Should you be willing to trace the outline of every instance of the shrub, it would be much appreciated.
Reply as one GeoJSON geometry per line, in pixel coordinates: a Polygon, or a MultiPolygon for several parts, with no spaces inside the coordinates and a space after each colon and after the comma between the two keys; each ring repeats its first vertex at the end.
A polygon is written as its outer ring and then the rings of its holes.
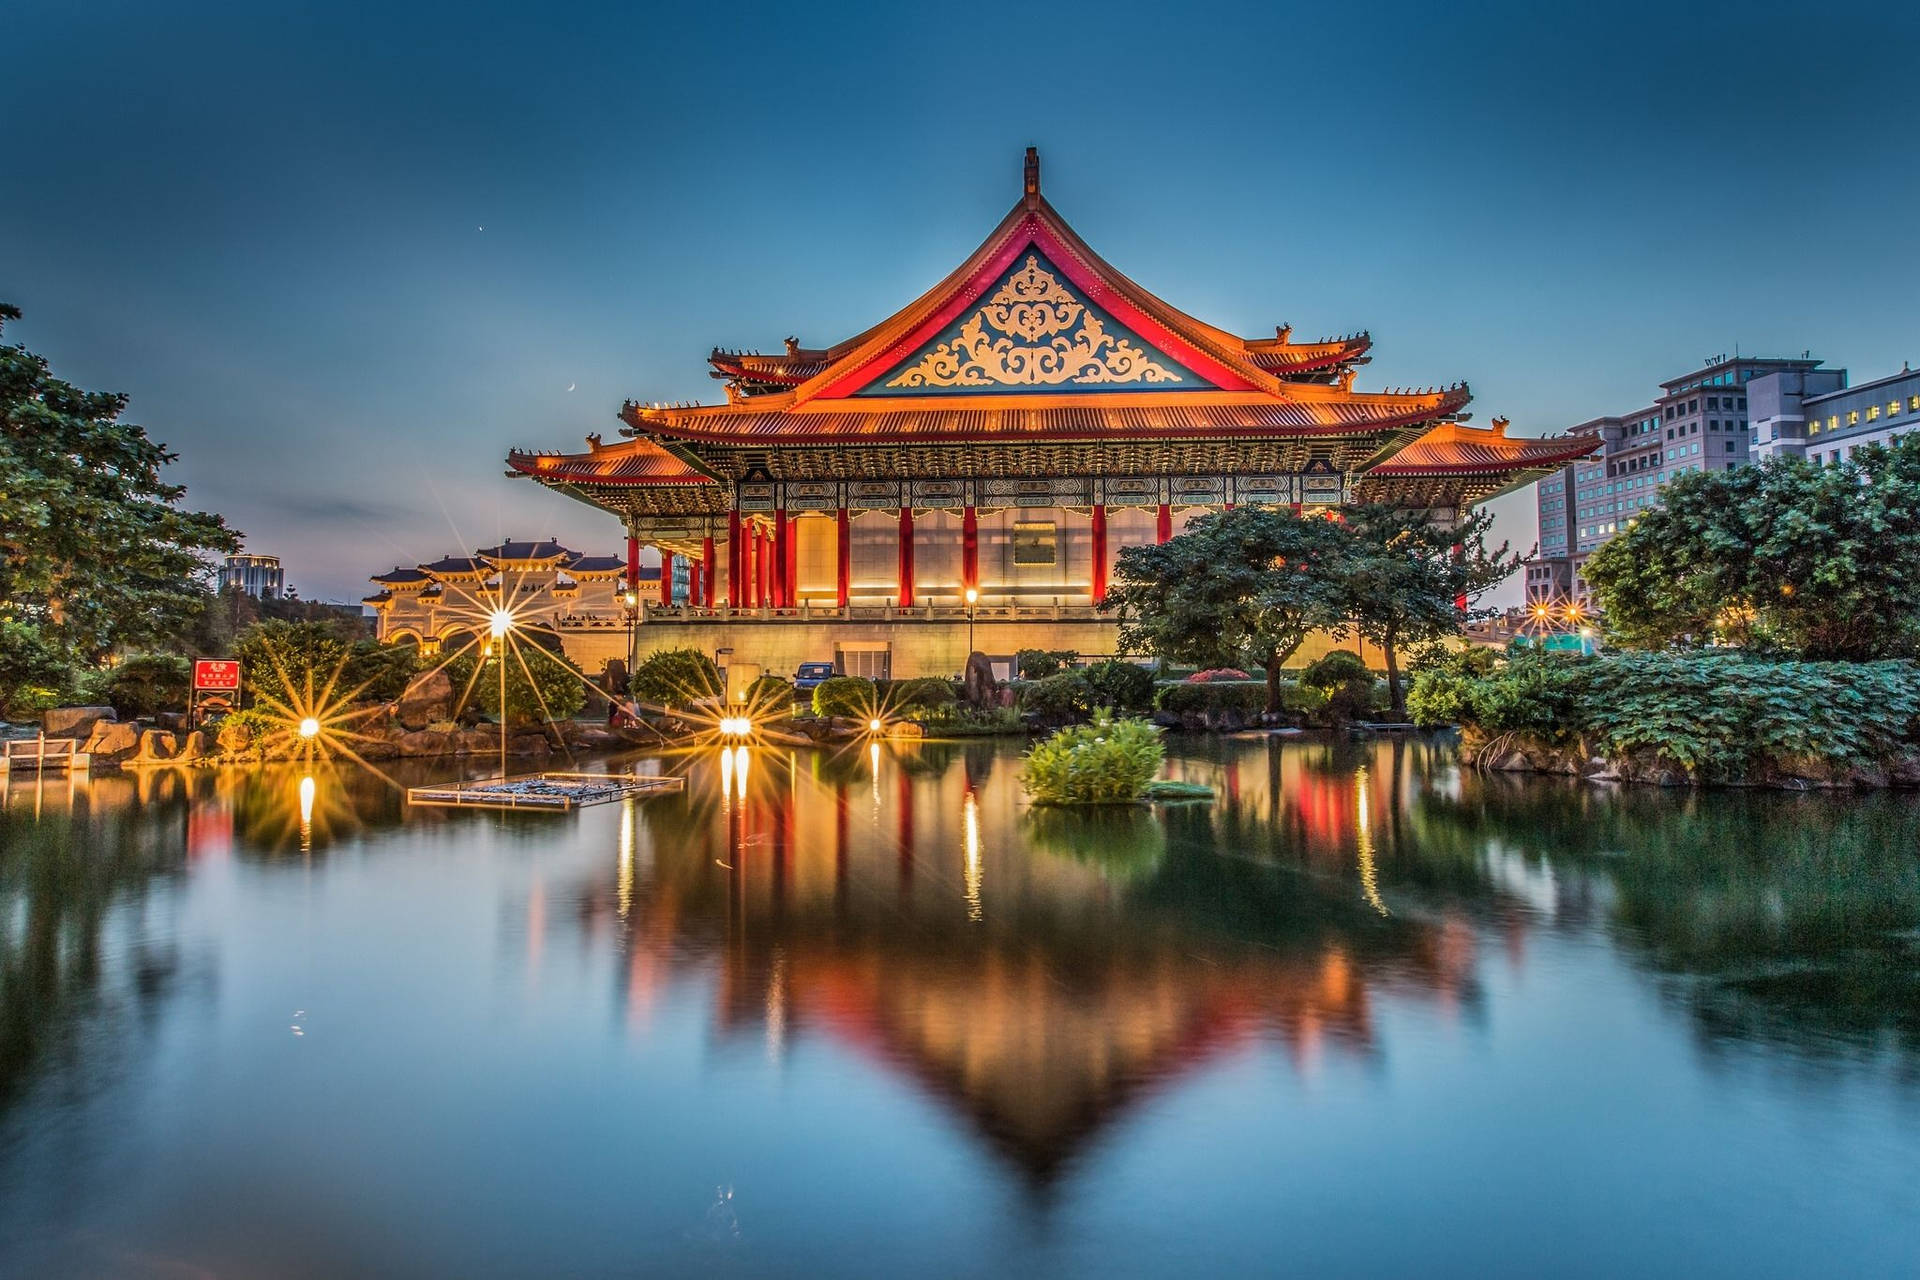
{"type": "Polygon", "coordinates": [[[151,716],[161,711],[184,710],[188,700],[192,664],[184,657],[156,654],[131,656],[118,664],[92,674],[85,683],[88,696],[113,706],[117,715],[124,719],[140,716],[151,716]]]}
{"type": "Polygon", "coordinates": [[[1371,708],[1378,681],[1359,656],[1349,651],[1336,650],[1328,653],[1304,669],[1299,679],[1301,689],[1324,695],[1323,718],[1337,726],[1362,718],[1371,708]]]}
{"type": "Polygon", "coordinates": [[[1155,685],[1152,673],[1138,664],[1118,659],[1111,659],[1086,666],[1079,673],[1090,687],[1095,703],[1121,713],[1137,713],[1149,710],[1153,704],[1155,685]]]}
{"type": "Polygon", "coordinates": [[[1211,668],[1203,670],[1196,671],[1185,677],[1188,682],[1203,683],[1222,681],[1244,681],[1251,678],[1248,672],[1235,668],[1211,668]]]}
{"type": "Polygon", "coordinates": [[[1030,649],[1019,650],[1016,655],[1015,667],[1017,676],[1023,679],[1038,680],[1057,674],[1074,661],[1078,654],[1074,651],[1030,649]]]}
{"type": "Polygon", "coordinates": [[[243,694],[247,705],[265,705],[275,709],[304,707],[343,675],[349,646],[325,623],[271,620],[253,624],[238,636],[233,654],[242,664],[243,694]]]}
{"type": "Polygon", "coordinates": [[[1157,700],[1159,709],[1172,714],[1202,714],[1221,715],[1232,712],[1249,717],[1256,717],[1264,711],[1266,704],[1266,685],[1264,681],[1236,681],[1213,680],[1204,682],[1188,681],[1160,686],[1157,700]]]}
{"type": "Polygon", "coordinates": [[[865,719],[876,715],[879,705],[877,688],[874,681],[861,677],[835,676],[820,683],[813,691],[812,709],[815,715],[865,719]]]}
{"type": "Polygon", "coordinates": [[[58,693],[66,687],[70,678],[70,655],[59,645],[25,622],[0,619],[0,714],[30,713],[56,703],[58,693]]]}
{"type": "Polygon", "coordinates": [[[422,666],[418,647],[405,644],[381,644],[372,640],[363,640],[352,644],[337,688],[358,698],[386,702],[398,699],[422,666]]]}
{"type": "Polygon", "coordinates": [[[893,682],[884,695],[885,704],[898,712],[930,709],[951,705],[959,699],[952,682],[938,677],[924,677],[893,682]]]}
{"type": "Polygon", "coordinates": [[[1095,703],[1094,689],[1080,672],[1068,670],[1022,685],[1019,694],[1020,709],[1048,720],[1063,720],[1084,717],[1092,711],[1095,703]]]}
{"type": "Polygon", "coordinates": [[[1091,723],[1060,730],[1025,753],[1022,780],[1028,795],[1039,804],[1104,804],[1137,802],[1161,769],[1165,753],[1158,728],[1145,720],[1111,718],[1103,711],[1091,723]]]}
{"type": "Polygon", "coordinates": [[[953,737],[995,736],[1026,733],[1026,723],[1015,707],[997,707],[979,708],[957,702],[940,707],[926,709],[916,717],[930,736],[953,737]]]}
{"type": "Polygon", "coordinates": [[[793,686],[786,678],[770,674],[763,674],[750,683],[745,691],[748,704],[756,708],[784,715],[790,713],[795,700],[793,686]]]}
{"type": "Polygon", "coordinates": [[[702,699],[721,696],[724,692],[718,669],[713,660],[700,650],[688,647],[657,650],[639,662],[629,677],[629,695],[640,701],[674,707],[683,707],[702,699]]]}
{"type": "Polygon", "coordinates": [[[533,723],[570,719],[586,704],[585,679],[567,659],[535,645],[520,645],[510,652],[483,659],[472,648],[449,661],[445,668],[456,690],[468,690],[467,699],[496,720],[500,717],[501,661],[505,666],[506,715],[512,722],[533,723]]]}

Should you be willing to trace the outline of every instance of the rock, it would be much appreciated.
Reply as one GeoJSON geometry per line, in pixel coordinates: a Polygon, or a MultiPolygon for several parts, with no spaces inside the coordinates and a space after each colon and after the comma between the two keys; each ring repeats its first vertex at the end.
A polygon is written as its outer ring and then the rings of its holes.
{"type": "Polygon", "coordinates": [[[509,754],[517,759],[531,763],[543,763],[552,755],[552,748],[548,739],[543,735],[526,734],[511,738],[509,744],[509,754]]]}
{"type": "Polygon", "coordinates": [[[500,746],[500,739],[497,727],[483,727],[465,730],[452,737],[454,753],[464,755],[477,755],[498,754],[500,746]]]}
{"type": "Polygon", "coordinates": [[[87,739],[98,723],[116,721],[116,714],[111,706],[54,707],[41,713],[41,722],[45,735],[50,738],[87,739]]]}
{"type": "Polygon", "coordinates": [[[409,757],[435,757],[452,753],[457,742],[457,735],[422,730],[400,734],[393,746],[399,755],[409,757]]]}
{"type": "Polygon", "coordinates": [[[172,731],[156,728],[145,730],[140,736],[136,758],[141,761],[161,761],[173,758],[178,748],[178,739],[172,731]]]}
{"type": "Polygon", "coordinates": [[[394,715],[404,727],[410,730],[424,729],[433,723],[452,719],[455,693],[451,679],[444,669],[436,669],[417,676],[411,681],[394,705],[394,715]]]}
{"type": "Polygon", "coordinates": [[[885,735],[891,738],[921,738],[925,736],[924,726],[916,722],[910,721],[896,721],[888,724],[885,731],[885,735]]]}
{"type": "Polygon", "coordinates": [[[1888,780],[1891,787],[1910,788],[1920,787],[1920,757],[1911,757],[1894,762],[1888,773],[1888,780]]]}
{"type": "Polygon", "coordinates": [[[182,712],[165,711],[156,713],[153,718],[157,727],[170,732],[183,732],[186,728],[186,715],[182,712]]]}
{"type": "Polygon", "coordinates": [[[91,758],[90,763],[95,765],[120,763],[134,756],[141,747],[141,732],[136,724],[105,721],[94,726],[82,749],[91,758]]]}
{"type": "Polygon", "coordinates": [[[178,747],[174,758],[183,761],[191,761],[203,759],[211,753],[212,738],[209,732],[203,729],[196,729],[185,734],[178,739],[178,747]]]}
{"type": "Polygon", "coordinates": [[[227,720],[218,725],[216,740],[222,753],[238,755],[248,752],[253,746],[255,738],[253,730],[244,723],[227,720]]]}
{"type": "Polygon", "coordinates": [[[964,696],[967,703],[977,708],[983,708],[994,704],[997,700],[998,687],[994,678],[991,663],[984,653],[976,651],[969,655],[964,668],[964,696]]]}
{"type": "Polygon", "coordinates": [[[613,750],[625,744],[625,740],[618,734],[610,730],[592,727],[584,727],[567,733],[568,739],[572,745],[585,750],[613,750]]]}

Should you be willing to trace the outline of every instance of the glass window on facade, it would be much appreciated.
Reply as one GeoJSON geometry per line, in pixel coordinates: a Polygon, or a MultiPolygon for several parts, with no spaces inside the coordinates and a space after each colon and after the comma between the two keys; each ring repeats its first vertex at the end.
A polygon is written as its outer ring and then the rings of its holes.
{"type": "Polygon", "coordinates": [[[1054,522],[1016,521],[1013,527],[1013,556],[1015,565],[1054,565],[1057,561],[1057,527],[1054,522]]]}

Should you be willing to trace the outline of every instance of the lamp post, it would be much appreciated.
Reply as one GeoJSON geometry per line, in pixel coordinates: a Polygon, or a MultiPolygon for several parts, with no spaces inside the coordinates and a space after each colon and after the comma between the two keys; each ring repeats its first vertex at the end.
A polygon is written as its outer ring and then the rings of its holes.
{"type": "MultiPolygon", "coordinates": [[[[970,586],[965,589],[964,596],[968,612],[968,648],[967,661],[969,661],[974,651],[974,634],[976,609],[979,593],[975,587],[970,586]]],[[[965,663],[963,663],[963,674],[965,670],[965,663]]]]}
{"type": "Polygon", "coordinates": [[[627,668],[630,679],[636,660],[636,633],[639,599],[637,592],[630,588],[624,593],[623,600],[625,605],[628,637],[627,668]]]}

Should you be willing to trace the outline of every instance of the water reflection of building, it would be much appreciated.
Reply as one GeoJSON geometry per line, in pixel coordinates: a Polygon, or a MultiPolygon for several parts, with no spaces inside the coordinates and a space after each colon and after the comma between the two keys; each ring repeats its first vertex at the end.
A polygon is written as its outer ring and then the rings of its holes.
{"type": "Polygon", "coordinates": [[[583,894],[584,912],[623,919],[627,1008],[642,1017],[669,976],[684,965],[715,966],[717,1024],[723,1036],[763,1036],[773,1051],[805,1034],[824,1034],[936,1095],[1036,1180],[1048,1180],[1144,1093],[1255,1042],[1279,1043],[1305,1069],[1327,1052],[1374,1053],[1373,993],[1384,984],[1453,1005],[1472,994],[1471,938],[1442,923],[1381,917],[1350,884],[1194,848],[1194,831],[1161,832],[1163,854],[1144,873],[1131,858],[1120,869],[1033,849],[1008,758],[933,746],[834,760],[813,753],[752,752],[745,789],[732,762],[723,788],[716,763],[698,765],[686,802],[643,806],[624,824],[618,866],[583,894]],[[653,860],[650,878],[635,870],[641,849],[653,860]]]}

